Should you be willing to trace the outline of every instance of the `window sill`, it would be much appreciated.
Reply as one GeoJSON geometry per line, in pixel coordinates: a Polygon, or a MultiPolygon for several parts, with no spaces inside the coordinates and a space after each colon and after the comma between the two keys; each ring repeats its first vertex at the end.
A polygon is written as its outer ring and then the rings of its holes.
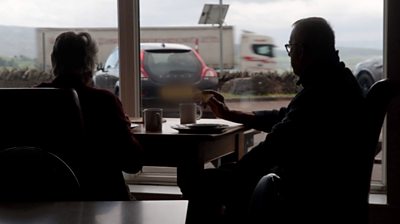
{"type": "Polygon", "coordinates": [[[131,184],[129,184],[130,191],[133,196],[134,196],[136,200],[178,200],[182,199],[182,194],[178,186],[153,185],[131,184]]]}
{"type": "Polygon", "coordinates": [[[373,193],[375,194],[370,194],[369,199],[369,204],[376,205],[386,205],[387,203],[387,195],[385,194],[381,194],[373,193]]]}

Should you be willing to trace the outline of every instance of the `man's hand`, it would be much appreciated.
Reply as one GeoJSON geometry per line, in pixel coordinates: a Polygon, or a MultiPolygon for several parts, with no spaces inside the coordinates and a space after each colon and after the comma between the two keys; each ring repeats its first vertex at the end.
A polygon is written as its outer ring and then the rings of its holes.
{"type": "Polygon", "coordinates": [[[209,105],[209,106],[215,115],[220,118],[226,119],[228,115],[229,111],[229,109],[224,102],[224,97],[219,93],[213,90],[204,90],[203,92],[202,90],[203,101],[202,99],[204,105],[209,105]]]}
{"type": "Polygon", "coordinates": [[[217,100],[223,103],[224,103],[224,98],[219,92],[212,90],[203,90],[202,93],[203,97],[207,100],[202,102],[207,103],[208,101],[211,97],[215,97],[216,99],[217,100]]]}

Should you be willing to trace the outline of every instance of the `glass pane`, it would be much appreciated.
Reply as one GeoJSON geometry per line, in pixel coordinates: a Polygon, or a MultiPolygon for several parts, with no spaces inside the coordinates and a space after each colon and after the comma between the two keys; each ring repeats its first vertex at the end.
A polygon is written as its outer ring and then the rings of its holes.
{"type": "MultiPolygon", "coordinates": [[[[202,67],[203,72],[199,74],[201,81],[192,83],[192,87],[196,89],[216,89],[224,95],[228,106],[232,109],[248,111],[274,109],[287,105],[299,88],[296,84],[297,78],[293,73],[290,64],[290,60],[283,45],[288,42],[293,22],[301,18],[313,16],[320,16],[326,18],[330,23],[335,31],[337,48],[342,61],[351,69],[365,91],[376,81],[383,78],[382,56],[383,50],[383,0],[356,0],[352,1],[340,0],[298,0],[292,1],[226,0],[222,2],[229,5],[221,38],[218,24],[198,24],[204,4],[219,4],[219,1],[186,1],[182,0],[172,1],[148,0],[140,2],[141,43],[150,42],[158,44],[155,49],[163,49],[163,42],[168,49],[168,43],[182,44],[191,48],[205,63],[202,67]],[[214,77],[213,71],[207,74],[206,69],[218,72],[218,76],[214,77]],[[222,60],[220,56],[220,42],[223,47],[222,60]],[[204,82],[208,84],[199,85],[204,82]]],[[[152,67],[145,61],[142,67],[142,85],[143,107],[149,106],[147,100],[155,100],[155,104],[163,108],[163,96],[157,95],[163,87],[165,79],[156,78],[146,75],[152,67]]],[[[374,168],[373,180],[382,181],[382,169],[379,163],[374,168]]],[[[254,145],[263,140],[266,133],[262,133],[255,136],[254,145]]],[[[162,77],[167,79],[168,71],[164,71],[162,77]]],[[[173,113],[166,116],[177,116],[173,113]]]]}
{"type": "Polygon", "coordinates": [[[112,27],[115,33],[117,25],[117,4],[116,0],[101,1],[81,1],[75,0],[59,2],[61,1],[40,0],[30,1],[17,0],[13,1],[0,1],[0,5],[2,17],[0,24],[0,46],[0,87],[24,87],[33,86],[43,82],[51,81],[53,77],[51,70],[50,53],[56,37],[59,33],[69,30],[82,31],[89,31],[99,44],[99,60],[104,62],[106,54],[107,56],[110,52],[109,48],[114,49],[117,43],[116,35],[109,35],[103,32],[112,27]]]}

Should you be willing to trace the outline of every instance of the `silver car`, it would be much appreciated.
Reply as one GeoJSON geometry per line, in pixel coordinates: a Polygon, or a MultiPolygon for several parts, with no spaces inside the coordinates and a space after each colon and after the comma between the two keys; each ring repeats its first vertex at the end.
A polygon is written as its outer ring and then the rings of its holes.
{"type": "Polygon", "coordinates": [[[358,63],[355,67],[354,72],[353,72],[358,81],[363,92],[365,94],[367,93],[369,89],[375,82],[384,78],[383,71],[383,59],[382,55],[377,57],[371,58],[358,63]]]}

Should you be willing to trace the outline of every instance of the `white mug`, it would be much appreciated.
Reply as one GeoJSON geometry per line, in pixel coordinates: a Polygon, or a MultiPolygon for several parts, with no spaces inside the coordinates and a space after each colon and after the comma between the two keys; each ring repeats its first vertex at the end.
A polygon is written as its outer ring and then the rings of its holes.
{"type": "Polygon", "coordinates": [[[162,125],[163,109],[161,108],[148,108],[143,110],[143,119],[146,132],[161,132],[162,130],[162,125]]]}
{"type": "Polygon", "coordinates": [[[195,103],[181,103],[180,105],[179,103],[180,122],[182,124],[196,123],[196,120],[199,120],[202,116],[202,110],[201,106],[200,106],[195,103]]]}

